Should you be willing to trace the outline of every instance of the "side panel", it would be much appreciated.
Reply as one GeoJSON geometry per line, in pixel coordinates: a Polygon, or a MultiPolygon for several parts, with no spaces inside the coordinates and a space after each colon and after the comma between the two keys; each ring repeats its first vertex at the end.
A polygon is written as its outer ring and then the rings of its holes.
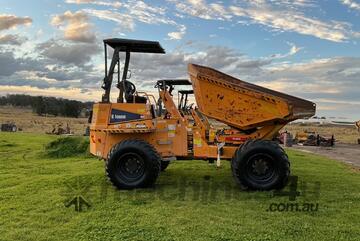
{"type": "Polygon", "coordinates": [[[156,142],[155,145],[159,151],[164,156],[188,156],[187,128],[187,122],[183,119],[167,119],[163,120],[157,120],[157,126],[155,134],[154,132],[156,142]]]}
{"type": "Polygon", "coordinates": [[[108,141],[110,135],[113,135],[108,131],[119,129],[119,126],[122,125],[126,127],[130,126],[135,128],[138,126],[126,125],[128,123],[139,122],[139,127],[146,128],[151,128],[151,120],[152,116],[150,112],[150,105],[143,104],[129,103],[96,103],[93,107],[92,121],[90,127],[90,152],[94,155],[105,158],[109,149],[109,145],[112,145],[108,141]],[[150,121],[150,124],[145,123],[146,120],[150,121]]]}
{"type": "MultiPolygon", "coordinates": [[[[186,125],[179,124],[177,119],[154,119],[153,121],[154,130],[149,132],[139,132],[135,129],[127,133],[116,133],[110,130],[117,128],[111,128],[110,124],[108,129],[96,131],[91,129],[90,136],[90,150],[93,155],[106,159],[109,151],[116,144],[127,139],[140,139],[152,144],[162,157],[181,156],[187,156],[188,147],[187,146],[187,134],[186,125]]],[[[140,121],[130,121],[125,123],[129,125],[136,126],[140,121]]]]}
{"type": "MultiPolygon", "coordinates": [[[[218,149],[217,145],[213,144],[209,144],[202,136],[199,130],[200,129],[195,129],[193,134],[194,136],[194,148],[193,146],[194,154],[194,159],[198,158],[205,159],[211,158],[216,159],[218,154],[218,149]]],[[[238,147],[239,146],[224,146],[221,151],[220,156],[221,159],[231,159],[233,156],[238,147]]]]}

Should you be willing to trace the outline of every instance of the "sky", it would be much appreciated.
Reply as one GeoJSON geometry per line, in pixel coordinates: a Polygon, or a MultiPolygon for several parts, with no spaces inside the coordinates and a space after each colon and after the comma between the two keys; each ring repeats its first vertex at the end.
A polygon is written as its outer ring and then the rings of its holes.
{"type": "MultiPolygon", "coordinates": [[[[124,38],[159,41],[167,54],[133,54],[131,58],[131,81],[135,83],[138,90],[153,92],[155,80],[166,78],[187,78],[187,63],[194,63],[211,67],[246,81],[313,101],[317,104],[317,116],[347,118],[353,120],[360,119],[360,0],[325,0],[321,1],[305,0],[246,0],[240,1],[180,0],[147,1],[73,0],[0,0],[0,95],[19,93],[52,96],[81,100],[100,101],[103,92],[101,86],[104,75],[103,38],[124,38]]],[[[117,90],[114,86],[112,98],[116,98],[117,90]]]]}

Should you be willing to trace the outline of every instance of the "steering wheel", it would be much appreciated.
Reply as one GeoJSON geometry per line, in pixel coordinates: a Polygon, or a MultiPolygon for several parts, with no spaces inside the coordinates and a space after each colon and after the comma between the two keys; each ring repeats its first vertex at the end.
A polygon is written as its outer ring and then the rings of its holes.
{"type": "Polygon", "coordinates": [[[131,82],[126,80],[125,81],[125,91],[127,95],[133,95],[135,93],[136,89],[135,85],[131,82]]]}

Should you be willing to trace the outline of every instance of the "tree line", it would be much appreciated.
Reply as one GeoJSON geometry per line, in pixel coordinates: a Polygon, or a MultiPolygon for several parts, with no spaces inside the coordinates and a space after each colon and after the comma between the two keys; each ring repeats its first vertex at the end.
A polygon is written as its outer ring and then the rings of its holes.
{"type": "Polygon", "coordinates": [[[48,115],[70,117],[79,117],[82,113],[87,116],[92,107],[93,102],[81,102],[79,101],[60,98],[39,96],[34,96],[19,94],[12,95],[0,96],[0,105],[10,105],[20,107],[31,107],[33,111],[39,115],[48,115]]]}

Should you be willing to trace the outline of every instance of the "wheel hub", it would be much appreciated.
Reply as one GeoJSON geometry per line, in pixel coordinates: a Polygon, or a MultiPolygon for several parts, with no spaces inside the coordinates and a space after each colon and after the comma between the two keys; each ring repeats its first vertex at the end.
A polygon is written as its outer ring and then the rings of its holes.
{"type": "Polygon", "coordinates": [[[121,174],[127,178],[134,179],[140,178],[143,174],[145,170],[145,168],[144,161],[142,157],[136,153],[127,153],[120,157],[120,158],[119,162],[120,168],[119,170],[121,174]]]}
{"type": "Polygon", "coordinates": [[[249,178],[256,182],[265,182],[271,180],[272,178],[275,174],[275,170],[273,164],[274,160],[271,156],[265,153],[257,153],[250,157],[248,162],[247,169],[248,174],[249,178]]]}
{"type": "Polygon", "coordinates": [[[253,172],[258,175],[264,175],[268,170],[269,169],[267,161],[266,161],[262,159],[257,159],[259,160],[255,160],[253,164],[252,163],[253,172]]]}
{"type": "Polygon", "coordinates": [[[127,171],[131,173],[133,173],[138,172],[141,168],[140,161],[135,158],[131,158],[127,160],[126,159],[125,166],[127,171]]]}

